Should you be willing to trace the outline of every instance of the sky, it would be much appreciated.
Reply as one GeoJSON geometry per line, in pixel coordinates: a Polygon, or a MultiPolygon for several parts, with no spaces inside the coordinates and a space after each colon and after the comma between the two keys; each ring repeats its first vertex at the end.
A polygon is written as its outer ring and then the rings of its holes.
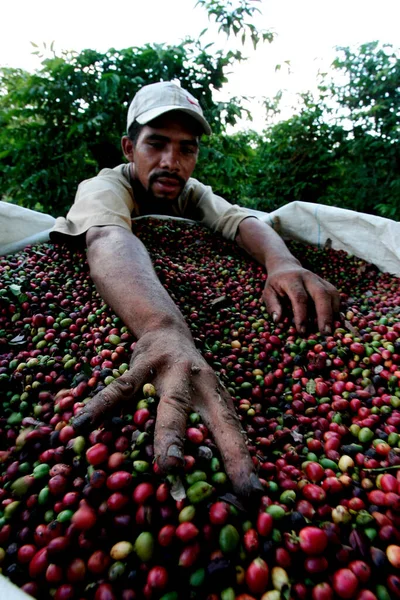
{"type": "MultiPolygon", "coordinates": [[[[273,31],[276,37],[271,44],[265,43],[254,52],[250,45],[241,50],[249,60],[236,66],[222,92],[216,95],[216,99],[226,100],[232,96],[243,95],[253,98],[249,105],[254,117],[253,128],[261,129],[264,122],[262,97],[272,97],[281,89],[286,91],[285,98],[286,108],[282,114],[285,118],[290,115],[297,93],[315,89],[318,70],[327,71],[335,55],[335,46],[351,46],[355,48],[361,44],[377,40],[400,48],[400,0],[268,0],[256,3],[261,11],[254,22],[258,28],[273,31]],[[276,64],[281,64],[282,68],[277,71],[276,64]],[[284,62],[290,60],[290,69],[284,62]]],[[[233,43],[217,31],[217,27],[210,21],[204,8],[195,6],[197,0],[115,0],[109,4],[101,0],[70,0],[62,2],[58,0],[3,0],[1,10],[0,37],[0,66],[20,67],[32,71],[41,66],[30,42],[40,45],[53,43],[56,51],[90,48],[103,52],[112,47],[119,49],[151,43],[176,44],[187,36],[198,37],[202,29],[209,28],[205,40],[215,43],[215,49],[230,49],[233,43]]]]}

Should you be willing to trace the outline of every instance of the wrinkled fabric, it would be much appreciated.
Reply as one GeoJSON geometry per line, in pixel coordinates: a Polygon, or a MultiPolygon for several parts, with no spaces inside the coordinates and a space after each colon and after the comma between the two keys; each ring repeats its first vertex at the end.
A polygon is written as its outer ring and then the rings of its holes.
{"type": "MultiPolygon", "coordinates": [[[[140,207],[135,200],[130,177],[130,164],[125,164],[112,169],[103,169],[96,177],[83,181],[79,186],[76,194],[75,201],[65,218],[59,217],[56,222],[51,235],[52,239],[56,240],[66,236],[80,236],[93,226],[117,225],[131,231],[131,219],[141,215],[140,207]]],[[[249,215],[246,209],[231,204],[221,197],[213,193],[211,187],[204,185],[195,179],[190,177],[176,202],[170,206],[171,216],[185,217],[202,223],[215,232],[221,233],[227,239],[234,240],[240,222],[249,215]]]]}
{"type": "MultiPolygon", "coordinates": [[[[319,247],[329,246],[337,250],[343,250],[377,266],[380,270],[400,277],[400,223],[389,219],[339,208],[310,203],[294,201],[270,213],[246,209],[246,216],[255,216],[270,225],[286,240],[296,240],[319,247]]],[[[30,244],[48,241],[50,232],[56,221],[54,217],[0,201],[0,256],[18,251],[30,244]]],[[[216,217],[212,216],[215,230],[224,228],[223,217],[216,217]],[[214,222],[220,218],[219,224],[214,222]]],[[[125,227],[130,229],[131,220],[127,218],[125,227]]],[[[229,212],[224,216],[228,222],[227,230],[229,231],[229,212]]],[[[179,217],[153,216],[165,219],[179,217]]],[[[195,215],[191,215],[190,220],[196,220],[195,215]]],[[[205,209],[200,206],[200,211],[205,209]]]]}
{"type": "Polygon", "coordinates": [[[251,210],[260,219],[271,225],[284,239],[295,240],[322,248],[326,245],[336,250],[343,250],[377,266],[381,271],[400,276],[400,222],[372,215],[319,204],[296,201],[288,204],[269,214],[251,210]]]}

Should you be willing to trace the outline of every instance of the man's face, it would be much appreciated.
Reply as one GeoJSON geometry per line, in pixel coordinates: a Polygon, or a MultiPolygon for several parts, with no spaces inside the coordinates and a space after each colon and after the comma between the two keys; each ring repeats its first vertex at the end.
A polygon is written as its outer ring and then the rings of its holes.
{"type": "Polygon", "coordinates": [[[191,118],[182,113],[171,112],[144,126],[139,135],[135,145],[126,147],[125,137],[123,143],[125,155],[134,165],[134,176],[141,184],[145,191],[149,193],[152,198],[170,203],[177,199],[195,167],[198,155],[199,143],[196,125],[191,118]]]}

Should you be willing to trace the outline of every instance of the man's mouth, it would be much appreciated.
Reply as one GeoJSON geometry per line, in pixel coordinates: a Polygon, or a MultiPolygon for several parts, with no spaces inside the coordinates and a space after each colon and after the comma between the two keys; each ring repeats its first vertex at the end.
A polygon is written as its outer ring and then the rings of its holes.
{"type": "Polygon", "coordinates": [[[180,181],[175,178],[167,177],[160,177],[155,180],[155,181],[163,185],[170,185],[174,186],[176,185],[180,185],[180,181]]]}
{"type": "Polygon", "coordinates": [[[154,181],[153,188],[154,189],[158,191],[167,192],[178,190],[177,189],[181,187],[178,181],[174,179],[169,179],[161,178],[154,181]]]}
{"type": "Polygon", "coordinates": [[[159,175],[153,177],[151,183],[154,189],[165,192],[174,191],[183,187],[185,182],[181,178],[171,175],[159,175]]]}

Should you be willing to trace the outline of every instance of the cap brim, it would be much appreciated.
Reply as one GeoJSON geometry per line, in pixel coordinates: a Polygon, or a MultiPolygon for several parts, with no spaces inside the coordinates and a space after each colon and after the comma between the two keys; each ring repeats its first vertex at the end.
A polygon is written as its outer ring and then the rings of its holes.
{"type": "Polygon", "coordinates": [[[162,115],[169,112],[176,111],[184,112],[193,118],[202,126],[203,132],[207,135],[211,135],[211,130],[210,126],[204,117],[197,112],[189,109],[185,107],[181,107],[174,105],[169,106],[165,106],[152,109],[143,113],[138,117],[136,119],[137,122],[142,125],[146,125],[153,120],[162,115]]]}

